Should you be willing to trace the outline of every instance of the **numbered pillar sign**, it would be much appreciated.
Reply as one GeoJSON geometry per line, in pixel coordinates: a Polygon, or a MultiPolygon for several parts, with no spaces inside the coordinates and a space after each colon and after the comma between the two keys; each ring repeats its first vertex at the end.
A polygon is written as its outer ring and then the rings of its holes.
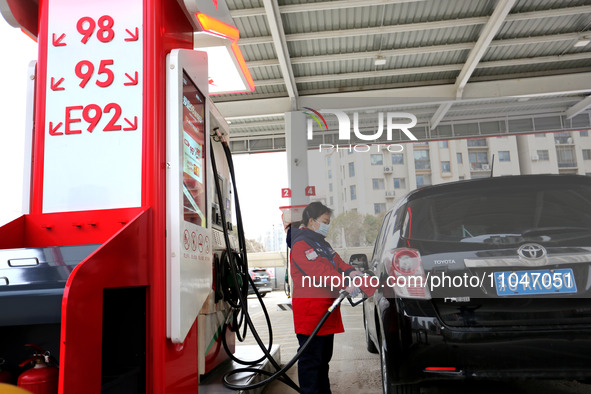
{"type": "Polygon", "coordinates": [[[142,152],[142,77],[143,73],[142,0],[103,0],[96,2],[73,0],[50,0],[49,5],[45,78],[44,149],[43,188],[43,212],[54,212],[135,207],[141,205],[142,152]]]}
{"type": "Polygon", "coordinates": [[[291,196],[291,189],[289,188],[282,188],[281,190],[282,194],[282,198],[290,198],[291,196]]]}
{"type": "Polygon", "coordinates": [[[315,196],[316,194],[315,190],[315,186],[307,186],[305,189],[305,195],[308,196],[315,196]]]}

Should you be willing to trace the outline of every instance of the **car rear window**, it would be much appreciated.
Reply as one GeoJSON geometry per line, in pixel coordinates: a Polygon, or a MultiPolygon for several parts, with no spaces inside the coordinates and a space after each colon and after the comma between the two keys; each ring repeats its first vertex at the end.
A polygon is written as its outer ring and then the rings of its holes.
{"type": "Polygon", "coordinates": [[[408,206],[405,235],[409,239],[500,244],[519,243],[525,240],[552,241],[586,235],[591,235],[591,186],[586,184],[545,184],[535,185],[530,184],[500,188],[481,188],[476,190],[458,185],[457,191],[434,194],[411,201],[408,206]]]}

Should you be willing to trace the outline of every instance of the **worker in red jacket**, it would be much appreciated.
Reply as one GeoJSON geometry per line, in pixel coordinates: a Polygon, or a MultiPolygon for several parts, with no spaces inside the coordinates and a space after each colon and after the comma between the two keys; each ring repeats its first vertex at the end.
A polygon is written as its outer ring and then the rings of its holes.
{"type": "MultiPolygon", "coordinates": [[[[290,271],[293,283],[292,303],[295,331],[301,348],[307,340],[337,296],[341,289],[345,289],[354,297],[360,290],[348,284],[348,278],[363,274],[350,265],[344,262],[325,239],[328,232],[332,210],[319,202],[313,202],[304,209],[302,216],[302,223],[299,228],[291,228],[288,235],[288,242],[291,242],[291,266],[290,271]]],[[[338,306],[328,318],[316,336],[298,361],[298,378],[302,394],[331,394],[328,372],[333,350],[334,334],[344,332],[340,310],[338,306]]]]}

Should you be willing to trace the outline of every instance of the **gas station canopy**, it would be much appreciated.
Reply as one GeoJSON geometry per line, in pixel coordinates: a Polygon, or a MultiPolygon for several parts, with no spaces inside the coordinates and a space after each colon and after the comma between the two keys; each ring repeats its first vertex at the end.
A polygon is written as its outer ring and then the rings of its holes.
{"type": "MultiPolygon", "coordinates": [[[[423,140],[477,136],[482,134],[482,121],[499,121],[507,123],[494,133],[532,133],[559,129],[567,131],[590,127],[591,83],[591,5],[588,0],[349,0],[323,1],[279,0],[235,0],[203,2],[179,0],[197,29],[199,35],[209,34],[211,46],[207,53],[216,53],[234,62],[233,70],[251,70],[238,76],[236,89],[230,88],[224,92],[249,92],[217,95],[213,99],[230,125],[233,153],[285,150],[285,113],[307,107],[365,111],[369,116],[377,111],[412,110],[418,119],[416,136],[423,140]],[[199,12],[213,17],[230,27],[222,34],[207,32],[196,16],[199,12]],[[457,134],[454,124],[474,124],[468,132],[457,134]],[[241,33],[239,39],[229,31],[234,27],[241,33]],[[238,45],[245,59],[236,52],[238,45]]],[[[0,0],[0,9],[8,21],[35,37],[38,5],[36,0],[0,0]]],[[[220,78],[210,75],[210,86],[214,95],[220,78]]],[[[202,50],[207,40],[195,39],[202,50]]],[[[329,123],[329,134],[336,132],[336,126],[329,123]]]]}
{"type": "MultiPolygon", "coordinates": [[[[348,0],[326,1],[270,0],[227,0],[233,22],[241,33],[239,43],[255,83],[255,90],[250,93],[215,97],[216,104],[230,123],[233,152],[274,151],[285,150],[284,113],[305,107],[353,109],[375,112],[395,109],[412,110],[417,116],[420,139],[457,138],[453,125],[459,122],[480,122],[484,120],[526,120],[534,126],[517,128],[508,125],[504,133],[533,132],[552,129],[551,124],[561,125],[563,130],[589,126],[588,108],[591,103],[591,6],[588,0],[348,0]]],[[[336,132],[336,127],[329,124],[329,132],[336,132]]],[[[471,132],[461,137],[479,134],[471,132]]]]}

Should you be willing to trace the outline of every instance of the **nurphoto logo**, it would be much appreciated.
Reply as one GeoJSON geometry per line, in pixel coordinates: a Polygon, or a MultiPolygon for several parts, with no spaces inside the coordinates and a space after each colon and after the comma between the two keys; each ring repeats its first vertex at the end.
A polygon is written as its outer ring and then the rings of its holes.
{"type": "MultiPolygon", "coordinates": [[[[322,114],[331,114],[337,117],[338,125],[338,139],[341,141],[351,141],[351,131],[356,138],[363,141],[374,142],[381,138],[385,128],[387,140],[392,141],[393,131],[399,130],[406,135],[409,140],[416,141],[418,140],[414,134],[409,130],[418,124],[416,116],[410,113],[402,112],[378,112],[378,127],[374,134],[363,134],[359,128],[359,112],[353,112],[353,123],[348,114],[341,110],[329,109],[315,110],[308,107],[304,107],[307,111],[303,112],[310,117],[307,121],[307,139],[312,141],[313,137],[314,120],[319,127],[321,131],[328,131],[328,126],[325,118],[322,114]]],[[[320,144],[319,151],[328,151],[344,149],[357,152],[367,152],[372,149],[369,145],[361,144],[340,146],[339,144],[320,144]]],[[[378,151],[383,146],[387,147],[388,151],[395,153],[403,151],[403,146],[399,144],[377,144],[378,151]]]]}

